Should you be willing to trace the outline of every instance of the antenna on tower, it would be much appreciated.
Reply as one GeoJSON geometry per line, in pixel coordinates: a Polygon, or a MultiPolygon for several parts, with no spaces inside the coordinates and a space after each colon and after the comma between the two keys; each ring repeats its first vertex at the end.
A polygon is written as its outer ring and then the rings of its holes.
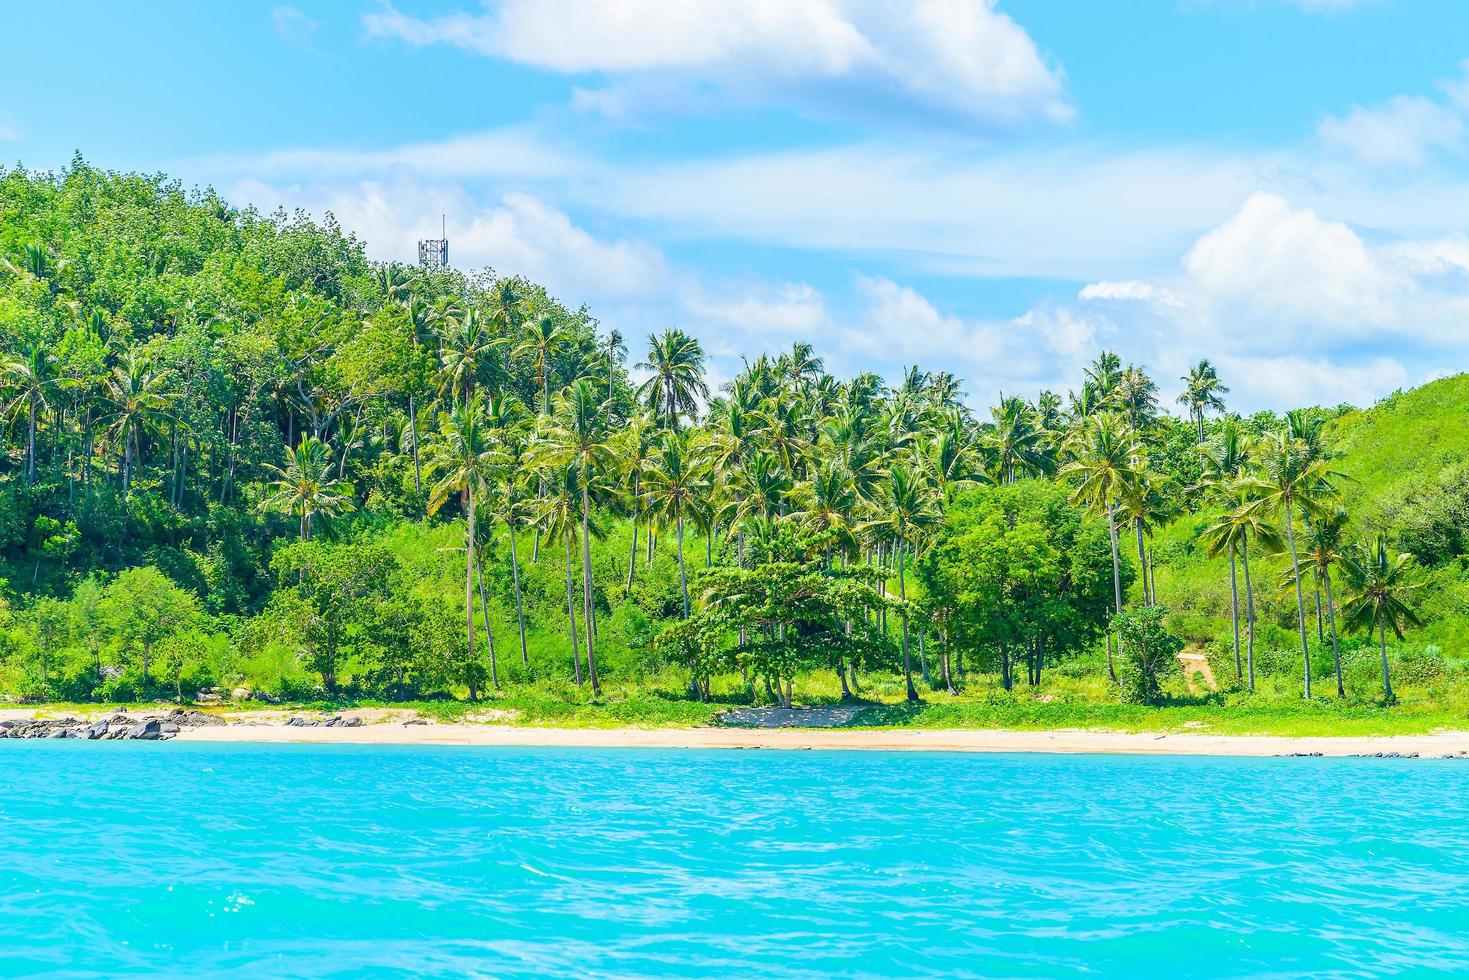
{"type": "Polygon", "coordinates": [[[441,214],[441,239],[420,240],[418,244],[419,264],[430,270],[439,270],[447,268],[449,264],[448,251],[448,242],[446,230],[446,214],[441,214]]]}

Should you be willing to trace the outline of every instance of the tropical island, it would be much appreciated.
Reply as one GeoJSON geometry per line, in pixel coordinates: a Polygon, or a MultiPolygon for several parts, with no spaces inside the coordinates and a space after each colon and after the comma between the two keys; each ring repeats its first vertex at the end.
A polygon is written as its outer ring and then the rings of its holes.
{"type": "Polygon", "coordinates": [[[1120,352],[1101,351],[1067,392],[1036,391],[978,410],[966,402],[963,378],[915,365],[900,378],[832,377],[810,345],[750,354],[730,384],[710,386],[700,341],[677,328],[632,339],[521,276],[370,262],[354,236],[303,214],[262,214],[154,175],[105,172],[79,159],[59,174],[0,168],[0,343],[5,427],[0,492],[0,696],[14,712],[54,716],[168,702],[215,713],[376,711],[445,722],[578,728],[708,726],[749,709],[828,708],[827,725],[919,729],[1104,729],[1232,735],[1394,735],[1469,728],[1465,641],[1469,633],[1469,376],[1450,376],[1367,407],[1334,406],[1238,415],[1205,350],[1186,378],[1155,378],[1120,352]]]}

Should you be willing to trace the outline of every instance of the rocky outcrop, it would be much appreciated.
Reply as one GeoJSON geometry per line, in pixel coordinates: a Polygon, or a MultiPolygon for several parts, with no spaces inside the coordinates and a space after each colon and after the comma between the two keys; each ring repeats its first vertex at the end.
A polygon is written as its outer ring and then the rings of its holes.
{"type": "Polygon", "coordinates": [[[314,719],[308,719],[301,716],[292,716],[285,724],[290,727],[323,727],[332,728],[337,727],[350,728],[361,727],[363,723],[362,719],[357,717],[330,716],[326,718],[314,719]]]}
{"type": "Polygon", "coordinates": [[[123,739],[159,741],[171,738],[181,731],[190,728],[228,724],[223,718],[197,710],[178,707],[166,713],[148,713],[130,714],[124,708],[106,718],[88,722],[72,718],[16,720],[0,721],[0,738],[72,738],[94,740],[114,740],[123,739]]]}

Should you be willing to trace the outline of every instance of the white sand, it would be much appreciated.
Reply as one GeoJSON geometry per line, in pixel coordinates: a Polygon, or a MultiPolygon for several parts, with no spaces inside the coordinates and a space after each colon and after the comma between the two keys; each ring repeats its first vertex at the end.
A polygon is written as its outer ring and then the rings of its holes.
{"type": "Polygon", "coordinates": [[[1161,755],[1270,756],[1297,753],[1319,753],[1329,756],[1393,753],[1438,756],[1469,752],[1469,732],[1373,737],[1299,737],[1129,733],[1074,730],[1040,731],[970,730],[835,730],[698,728],[694,729],[570,729],[463,724],[408,725],[389,722],[350,728],[290,727],[277,724],[237,724],[189,729],[176,736],[178,741],[211,742],[675,748],[941,751],[976,752],[1038,752],[1161,755]]]}

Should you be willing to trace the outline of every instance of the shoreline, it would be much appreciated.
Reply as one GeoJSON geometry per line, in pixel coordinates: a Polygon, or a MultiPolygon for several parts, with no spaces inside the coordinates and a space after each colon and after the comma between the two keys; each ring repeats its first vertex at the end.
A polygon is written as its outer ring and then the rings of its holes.
{"type": "Polygon", "coordinates": [[[302,727],[268,724],[236,724],[188,729],[178,733],[176,741],[193,743],[310,744],[688,749],[857,750],[989,753],[1028,753],[1135,755],[1189,755],[1255,757],[1316,754],[1331,757],[1389,755],[1431,757],[1469,755],[1469,731],[1387,736],[1271,736],[1057,730],[1041,731],[957,729],[768,729],[712,728],[664,729],[642,728],[580,729],[462,724],[409,724],[384,722],[352,728],[302,727]]]}

